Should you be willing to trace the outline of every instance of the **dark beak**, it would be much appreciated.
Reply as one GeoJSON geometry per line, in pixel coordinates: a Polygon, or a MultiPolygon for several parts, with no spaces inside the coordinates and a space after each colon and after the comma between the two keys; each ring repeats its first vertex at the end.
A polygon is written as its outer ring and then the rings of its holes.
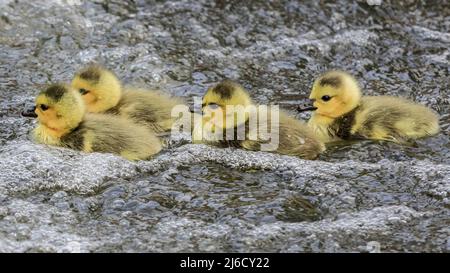
{"type": "Polygon", "coordinates": [[[23,115],[21,116],[27,117],[36,118],[37,116],[36,112],[35,114],[36,106],[32,105],[32,106],[30,105],[28,106],[26,106],[21,114],[23,115]]]}
{"type": "Polygon", "coordinates": [[[308,102],[298,106],[297,109],[298,112],[304,112],[318,110],[316,109],[318,108],[313,106],[314,100],[312,100],[308,102]]]}

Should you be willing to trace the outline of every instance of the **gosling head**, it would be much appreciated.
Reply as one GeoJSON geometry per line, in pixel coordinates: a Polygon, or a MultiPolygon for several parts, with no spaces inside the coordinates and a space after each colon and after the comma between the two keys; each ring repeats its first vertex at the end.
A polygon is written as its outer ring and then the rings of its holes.
{"type": "Polygon", "coordinates": [[[342,71],[330,71],[320,76],[319,78],[315,80],[309,99],[314,101],[313,105],[316,109],[315,113],[324,116],[331,118],[337,118],[351,111],[359,104],[361,97],[361,92],[357,82],[350,74],[342,71]]]}
{"type": "Polygon", "coordinates": [[[230,80],[225,80],[214,86],[208,89],[202,100],[202,108],[203,114],[209,122],[211,122],[223,128],[230,128],[235,127],[245,122],[248,118],[248,113],[246,110],[247,107],[253,104],[252,100],[246,90],[240,85],[230,80]]]}
{"type": "Polygon", "coordinates": [[[84,116],[85,108],[83,101],[78,91],[65,84],[53,84],[46,89],[40,92],[35,101],[35,113],[38,119],[39,125],[43,127],[48,133],[54,137],[59,138],[68,133],[79,125],[84,116]]]}
{"type": "Polygon", "coordinates": [[[110,71],[98,65],[90,65],[77,72],[71,84],[73,88],[77,90],[81,95],[86,105],[87,111],[96,113],[105,111],[117,105],[121,97],[121,84],[117,77],[110,71]]]}

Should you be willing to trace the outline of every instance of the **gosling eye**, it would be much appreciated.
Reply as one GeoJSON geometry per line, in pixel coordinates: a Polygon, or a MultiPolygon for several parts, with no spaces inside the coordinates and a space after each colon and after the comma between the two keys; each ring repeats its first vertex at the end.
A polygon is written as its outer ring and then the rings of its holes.
{"type": "Polygon", "coordinates": [[[210,109],[214,110],[220,107],[218,104],[214,103],[209,103],[208,106],[210,109]]]}
{"type": "Polygon", "coordinates": [[[49,109],[49,106],[48,106],[44,104],[40,104],[39,107],[42,111],[45,111],[49,109]]]}
{"type": "Polygon", "coordinates": [[[85,94],[89,93],[89,91],[83,88],[82,88],[80,89],[79,90],[79,91],[81,95],[85,95],[85,94]]]}
{"type": "Polygon", "coordinates": [[[329,101],[332,97],[327,95],[325,95],[320,98],[324,101],[329,101]]]}

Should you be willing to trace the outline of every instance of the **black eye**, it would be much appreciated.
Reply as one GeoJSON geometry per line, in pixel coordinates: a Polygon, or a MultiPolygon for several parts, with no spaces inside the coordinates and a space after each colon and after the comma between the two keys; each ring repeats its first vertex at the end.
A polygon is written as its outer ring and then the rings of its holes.
{"type": "Polygon", "coordinates": [[[219,105],[214,103],[209,103],[208,106],[209,108],[214,110],[215,109],[219,108],[219,105]]]}
{"type": "Polygon", "coordinates": [[[47,105],[43,104],[42,104],[38,107],[43,111],[45,111],[49,109],[49,107],[47,105]]]}
{"type": "Polygon", "coordinates": [[[81,88],[80,90],[79,88],[79,91],[81,95],[85,95],[85,94],[89,93],[89,91],[85,89],[81,88]]]}
{"type": "Polygon", "coordinates": [[[324,97],[323,95],[321,99],[324,101],[328,101],[333,97],[327,96],[329,95],[324,95],[324,97]]]}

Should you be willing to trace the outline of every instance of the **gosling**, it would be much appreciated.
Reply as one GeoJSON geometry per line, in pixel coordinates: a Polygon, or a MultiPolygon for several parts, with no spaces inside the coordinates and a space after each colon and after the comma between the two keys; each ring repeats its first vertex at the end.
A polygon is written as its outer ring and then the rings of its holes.
{"type": "Polygon", "coordinates": [[[38,120],[38,125],[34,130],[32,134],[35,141],[39,143],[69,148],[86,152],[99,152],[116,154],[130,160],[136,160],[147,159],[158,153],[162,148],[161,142],[152,131],[145,127],[137,125],[122,118],[101,114],[85,114],[85,106],[82,98],[78,91],[67,85],[63,84],[53,84],[39,94],[36,99],[34,113],[38,120]]]}
{"type": "Polygon", "coordinates": [[[309,98],[314,101],[312,110],[314,110],[308,124],[320,138],[325,143],[343,140],[367,139],[391,141],[398,143],[405,143],[411,140],[436,135],[439,131],[439,116],[430,109],[424,106],[402,98],[387,96],[362,96],[357,81],[348,73],[341,71],[330,71],[316,79],[309,98]]]}
{"type": "Polygon", "coordinates": [[[88,112],[112,114],[117,115],[132,120],[136,123],[147,127],[157,133],[166,133],[171,130],[176,118],[171,116],[171,112],[174,107],[178,105],[185,105],[181,99],[172,97],[153,90],[143,90],[126,87],[124,88],[115,74],[111,71],[99,65],[90,65],[77,72],[71,83],[72,87],[80,93],[86,105],[88,112]]]}

